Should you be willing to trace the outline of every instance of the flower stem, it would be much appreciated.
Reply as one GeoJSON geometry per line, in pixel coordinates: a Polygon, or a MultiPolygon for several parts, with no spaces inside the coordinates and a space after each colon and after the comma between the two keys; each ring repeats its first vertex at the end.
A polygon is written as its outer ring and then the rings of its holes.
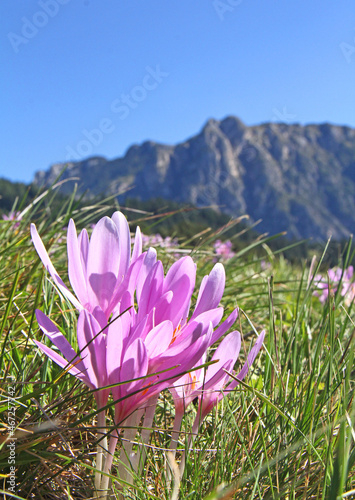
{"type": "MultiPolygon", "coordinates": [[[[106,455],[107,449],[107,438],[106,434],[103,438],[99,438],[99,441],[97,445],[96,462],[95,483],[95,487],[98,492],[101,486],[101,482],[102,472],[106,455]]],[[[105,434],[105,411],[101,411],[98,415],[97,428],[98,426],[98,434],[105,434]]]]}
{"type": "Polygon", "coordinates": [[[114,454],[118,440],[118,432],[116,427],[112,433],[110,438],[108,451],[105,462],[103,471],[105,475],[102,478],[101,485],[100,489],[104,492],[106,500],[110,499],[109,498],[109,493],[108,489],[109,483],[109,479],[110,479],[109,475],[112,466],[114,454]]]}
{"type": "Polygon", "coordinates": [[[124,431],[124,437],[122,440],[122,446],[120,456],[121,462],[119,466],[119,474],[120,478],[128,482],[133,483],[133,477],[130,471],[137,472],[134,467],[136,463],[135,454],[136,453],[132,452],[133,448],[134,440],[137,433],[138,426],[142,416],[144,410],[136,410],[125,422],[126,427],[124,431]]]}
{"type": "Polygon", "coordinates": [[[180,432],[181,428],[181,424],[184,413],[176,410],[175,413],[175,417],[170,444],[170,446],[169,447],[173,455],[173,458],[175,458],[179,437],[180,432]]]}
{"type": "Polygon", "coordinates": [[[158,395],[150,399],[150,403],[146,410],[144,418],[143,423],[141,434],[141,445],[138,452],[134,458],[134,462],[133,467],[138,473],[142,472],[145,462],[147,453],[147,449],[145,445],[148,444],[152,430],[152,426],[155,413],[156,407],[158,400],[158,395]]]}
{"type": "Polygon", "coordinates": [[[176,476],[176,469],[178,470],[177,464],[176,464],[175,459],[181,426],[182,419],[184,415],[184,411],[180,411],[175,407],[175,415],[174,424],[172,432],[171,439],[169,447],[170,458],[168,459],[168,463],[166,467],[166,479],[168,488],[170,489],[170,487],[172,476],[174,477],[176,484],[178,478],[176,476]],[[172,464],[176,466],[174,468],[172,464]]]}

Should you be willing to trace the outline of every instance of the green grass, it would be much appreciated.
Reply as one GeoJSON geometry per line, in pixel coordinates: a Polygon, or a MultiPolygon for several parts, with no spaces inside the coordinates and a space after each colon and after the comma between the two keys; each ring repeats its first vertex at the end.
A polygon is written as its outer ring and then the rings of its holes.
{"type": "MultiPolygon", "coordinates": [[[[313,287],[310,260],[291,265],[279,254],[273,254],[264,239],[240,251],[238,256],[226,263],[227,285],[222,301],[226,317],[237,304],[241,309],[237,326],[244,335],[240,367],[251,344],[254,330],[267,329],[265,347],[257,358],[249,375],[236,391],[225,398],[205,420],[198,436],[187,452],[185,471],[180,484],[167,481],[166,466],[174,412],[172,400],[167,392],[161,395],[156,413],[146,465],[142,475],[135,478],[135,486],[125,491],[124,498],[137,499],[300,499],[328,499],[355,498],[355,436],[354,371],[355,318],[353,305],[346,307],[339,293],[323,305],[312,295],[313,287]],[[260,254],[263,247],[268,267],[261,266],[260,254]]],[[[74,198],[66,201],[56,219],[52,218],[50,210],[55,194],[51,190],[28,209],[19,227],[14,228],[12,221],[0,221],[0,368],[1,372],[0,427],[0,492],[7,498],[60,499],[92,499],[97,436],[95,426],[97,415],[93,396],[88,389],[40,353],[32,339],[43,339],[34,316],[35,309],[40,308],[58,324],[74,346],[76,313],[57,293],[45,274],[29,238],[29,223],[34,219],[61,277],[67,277],[65,238],[64,228],[72,216],[78,227],[87,226],[109,210],[110,205],[104,203],[79,211],[74,198]],[[15,408],[16,436],[16,494],[3,493],[8,484],[10,450],[8,437],[11,408],[15,408]]],[[[208,243],[214,238],[212,233],[202,235],[192,252],[200,281],[213,265],[208,243]]],[[[176,462],[187,446],[189,433],[196,410],[192,404],[185,415],[176,462]]],[[[343,256],[344,268],[352,256],[345,248],[343,256]]],[[[161,254],[164,264],[172,263],[169,254],[161,254]]],[[[113,407],[108,410],[112,425],[113,407]]]]}

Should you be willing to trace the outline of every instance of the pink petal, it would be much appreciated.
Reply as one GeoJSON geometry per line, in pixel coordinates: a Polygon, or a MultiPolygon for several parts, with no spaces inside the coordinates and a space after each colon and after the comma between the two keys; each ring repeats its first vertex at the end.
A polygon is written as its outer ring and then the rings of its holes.
{"type": "Polygon", "coordinates": [[[186,335],[183,341],[176,345],[173,342],[170,347],[162,354],[150,360],[150,370],[155,371],[169,369],[173,367],[176,367],[166,373],[166,379],[177,376],[180,377],[184,371],[190,371],[202,357],[205,353],[207,349],[207,345],[210,340],[212,332],[212,324],[206,325],[201,323],[193,322],[184,327],[189,329],[190,335],[186,335]]]}
{"type": "Polygon", "coordinates": [[[142,288],[140,299],[138,301],[138,319],[140,320],[144,315],[148,314],[150,310],[154,307],[162,294],[164,277],[164,271],[163,266],[161,261],[157,261],[148,274],[146,279],[142,288]]]}
{"type": "MultiPolygon", "coordinates": [[[[171,322],[170,316],[171,316],[170,312],[173,305],[174,296],[172,291],[168,291],[162,295],[154,305],[154,319],[153,326],[154,326],[168,319],[171,322]]],[[[177,324],[172,322],[175,329],[177,326],[177,324]]]]}
{"type": "Polygon", "coordinates": [[[78,370],[79,371],[84,372],[85,368],[83,363],[79,355],[75,351],[67,340],[62,334],[59,330],[57,326],[40,310],[35,311],[37,321],[41,329],[45,334],[60,351],[64,356],[66,358],[67,362],[74,363],[78,370]]]}
{"type": "Polygon", "coordinates": [[[50,274],[56,285],[64,296],[68,298],[68,299],[79,311],[83,309],[83,307],[77,299],[69,290],[59,276],[49,257],[47,252],[40,237],[39,236],[35,225],[31,223],[31,235],[32,241],[41,260],[47,270],[50,274]]]}
{"type": "Polygon", "coordinates": [[[89,248],[89,239],[88,234],[86,229],[83,229],[80,233],[78,237],[78,241],[80,249],[80,253],[82,262],[82,267],[84,271],[85,276],[86,275],[87,269],[88,256],[89,248]]]}
{"type": "Polygon", "coordinates": [[[134,391],[136,386],[141,384],[143,381],[136,381],[137,378],[144,377],[147,373],[148,366],[148,362],[147,351],[145,346],[141,339],[137,339],[136,341],[131,344],[123,355],[122,362],[122,368],[121,381],[125,381],[132,380],[132,382],[124,385],[125,391],[126,393],[134,391]]]}
{"type": "Polygon", "coordinates": [[[71,219],[69,223],[67,237],[68,265],[68,271],[70,283],[82,305],[88,304],[88,299],[87,286],[86,273],[83,268],[83,261],[75,226],[74,221],[71,219]]]}
{"type": "Polygon", "coordinates": [[[120,260],[118,274],[118,280],[121,281],[126,273],[130,262],[131,254],[131,242],[129,226],[126,218],[121,212],[117,211],[112,215],[112,221],[115,223],[118,230],[119,244],[120,260]]]}
{"type": "Polygon", "coordinates": [[[247,358],[247,360],[243,366],[242,369],[236,377],[238,380],[233,380],[229,385],[227,389],[232,390],[239,385],[239,381],[244,379],[261,348],[264,340],[265,335],[265,331],[263,330],[258,337],[256,341],[247,358]]]}
{"type": "Polygon", "coordinates": [[[149,357],[152,358],[157,356],[161,354],[166,351],[170,344],[173,336],[173,326],[170,321],[166,320],[155,327],[149,332],[144,341],[147,351],[149,357]]]}
{"type": "Polygon", "coordinates": [[[137,282],[136,291],[137,302],[140,303],[141,294],[146,279],[149,273],[155,264],[157,260],[157,254],[155,249],[149,248],[144,257],[143,263],[141,267],[137,282]]]}
{"type": "Polygon", "coordinates": [[[99,305],[103,311],[106,311],[111,300],[116,285],[118,272],[120,261],[120,253],[118,231],[116,226],[112,220],[107,217],[103,217],[97,224],[93,230],[90,241],[88,257],[88,265],[87,269],[88,279],[90,285],[88,291],[90,303],[92,307],[99,305]]]}
{"type": "Polygon", "coordinates": [[[217,390],[223,387],[222,379],[228,379],[229,375],[225,373],[222,367],[228,371],[232,370],[235,363],[239,355],[241,344],[241,336],[238,331],[234,331],[226,336],[219,345],[212,357],[211,360],[218,360],[218,362],[211,365],[207,368],[205,383],[203,389],[207,390],[211,388],[217,390]],[[213,380],[218,372],[220,376],[218,379],[213,380]]]}
{"type": "Polygon", "coordinates": [[[188,295],[189,291],[192,294],[195,284],[196,267],[191,257],[187,256],[183,257],[174,263],[173,264],[168,271],[166,277],[164,281],[164,292],[168,290],[172,290],[174,288],[174,284],[180,280],[185,275],[190,277],[190,289],[186,291],[188,295]]]}
{"type": "Polygon", "coordinates": [[[91,388],[94,388],[90,382],[89,378],[86,375],[84,370],[84,372],[77,368],[77,366],[71,365],[68,361],[58,354],[53,350],[44,344],[40,342],[35,340],[35,344],[51,359],[62,368],[66,369],[66,371],[81,380],[87,385],[91,388]]]}
{"type": "Polygon", "coordinates": [[[195,277],[196,269],[193,260],[189,257],[184,257],[171,266],[164,281],[164,292],[170,291],[174,294],[169,308],[157,308],[156,318],[158,323],[168,318],[173,324],[175,329],[179,325],[184,318],[191,299],[195,284],[195,277]]]}
{"type": "Polygon", "coordinates": [[[208,276],[207,280],[204,280],[204,288],[201,287],[198,297],[195,310],[192,317],[194,318],[203,312],[217,307],[223,295],[225,284],[225,273],[223,265],[221,263],[217,263],[213,268],[211,272],[208,276]]]}
{"type": "Polygon", "coordinates": [[[142,254],[129,268],[122,283],[117,281],[113,296],[111,300],[110,304],[106,312],[108,315],[115,311],[121,300],[123,295],[128,291],[133,298],[137,283],[138,279],[141,274],[141,269],[145,258],[145,254],[142,254]]]}
{"type": "MultiPolygon", "coordinates": [[[[211,322],[212,326],[215,327],[215,325],[219,323],[223,315],[223,306],[215,309],[204,312],[190,320],[188,324],[189,326],[193,322],[198,322],[202,323],[207,326],[211,322]]],[[[175,343],[178,344],[183,340],[186,335],[189,335],[189,328],[183,327],[180,333],[177,337],[175,343]]]]}
{"type": "Polygon", "coordinates": [[[78,344],[87,375],[94,387],[99,388],[107,385],[106,366],[106,341],[105,343],[106,334],[104,333],[107,329],[102,332],[101,333],[102,327],[92,314],[85,310],[79,314],[77,329],[78,344]]]}
{"type": "Polygon", "coordinates": [[[131,263],[135,262],[140,255],[142,254],[142,235],[139,227],[138,225],[136,229],[134,245],[132,253],[131,263]]]}
{"type": "Polygon", "coordinates": [[[239,308],[236,308],[220,326],[213,332],[211,340],[211,345],[212,345],[224,335],[235,322],[238,316],[239,310],[239,308]]]}
{"type": "MultiPolygon", "coordinates": [[[[106,361],[107,365],[107,370],[109,382],[110,384],[119,383],[120,381],[120,375],[122,356],[123,344],[122,323],[121,318],[119,318],[109,325],[108,329],[107,344],[107,357],[106,361]]],[[[114,399],[120,398],[120,387],[118,386],[112,388],[112,392],[114,399]]]]}

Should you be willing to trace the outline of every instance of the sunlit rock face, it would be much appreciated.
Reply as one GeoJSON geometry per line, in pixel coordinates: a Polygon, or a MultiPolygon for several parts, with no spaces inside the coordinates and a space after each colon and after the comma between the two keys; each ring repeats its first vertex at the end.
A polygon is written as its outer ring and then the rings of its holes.
{"type": "MultiPolygon", "coordinates": [[[[149,141],[130,147],[124,156],[110,161],[102,157],[95,157],[68,163],[63,178],[77,178],[62,185],[63,192],[72,193],[74,181],[79,183],[78,193],[87,192],[86,196],[119,194],[122,201],[128,196],[145,200],[158,197],[203,206],[210,206],[234,216],[249,214],[251,221],[262,220],[258,230],[274,233],[286,230],[290,237],[324,240],[331,234],[336,239],[345,238],[355,230],[355,129],[327,124],[302,126],[297,124],[267,123],[256,126],[246,126],[238,118],[231,116],[219,121],[210,118],[198,134],[182,143],[175,145],[163,145],[149,141]]],[[[56,163],[46,172],[38,172],[35,177],[35,184],[49,185],[55,181],[65,165],[56,163]]]]}

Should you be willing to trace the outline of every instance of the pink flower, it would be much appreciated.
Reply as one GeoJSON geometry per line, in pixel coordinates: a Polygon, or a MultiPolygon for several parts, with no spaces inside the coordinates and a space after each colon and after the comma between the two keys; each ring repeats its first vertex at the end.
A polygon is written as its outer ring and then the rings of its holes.
{"type": "Polygon", "coordinates": [[[124,292],[128,289],[133,291],[142,260],[140,256],[142,252],[142,245],[139,227],[137,229],[133,250],[131,256],[131,247],[129,227],[126,219],[122,213],[116,211],[111,218],[103,217],[94,228],[90,239],[85,229],[77,236],[74,220],[70,220],[67,235],[68,269],[69,279],[75,295],[70,291],[61,279],[51,261],[34,224],[31,224],[31,234],[34,245],[44,265],[50,274],[56,285],[79,311],[83,309],[93,312],[96,307],[100,307],[108,319],[119,303],[124,292]]]}
{"type": "MultiPolygon", "coordinates": [[[[232,372],[239,355],[241,344],[241,337],[239,331],[233,331],[224,338],[217,348],[210,361],[216,361],[216,363],[209,365],[207,369],[201,368],[190,372],[179,379],[170,390],[173,396],[177,416],[180,420],[188,405],[196,398],[198,398],[199,404],[196,419],[196,432],[203,419],[224,396],[234,389],[247,374],[250,367],[254,361],[263,343],[265,332],[261,332],[254,346],[251,350],[243,367],[239,373],[235,375],[236,379],[231,379],[230,375],[225,372],[232,372]]],[[[206,363],[207,358],[206,354],[198,361],[197,366],[206,363]]]]}
{"type": "Polygon", "coordinates": [[[219,239],[214,242],[214,249],[217,257],[221,260],[227,260],[235,256],[235,254],[232,250],[232,243],[229,239],[224,242],[223,242],[219,239]]]}
{"type": "Polygon", "coordinates": [[[20,225],[20,221],[22,220],[22,213],[18,211],[12,212],[14,211],[10,211],[8,215],[4,214],[2,215],[2,219],[6,221],[13,221],[16,223],[12,226],[16,229],[20,225]]]}
{"type": "Polygon", "coordinates": [[[194,290],[196,267],[191,257],[184,257],[173,264],[165,276],[162,264],[157,258],[151,248],[146,255],[140,273],[136,290],[137,308],[134,307],[133,296],[129,293],[125,294],[121,304],[122,315],[108,327],[108,374],[110,384],[116,384],[143,377],[147,377],[127,384],[118,385],[111,389],[115,400],[122,399],[116,404],[115,420],[118,425],[137,408],[142,408],[147,401],[178,379],[183,372],[191,370],[205,354],[209,346],[226,332],[237,317],[237,309],[217,328],[224,311],[219,305],[224,289],[225,276],[223,265],[217,264],[210,274],[203,279],[199,293],[195,309],[189,319],[190,301],[194,290]],[[137,393],[127,399],[128,395],[133,392],[137,393]],[[165,374],[155,375],[165,370],[165,374]]]}
{"type": "Polygon", "coordinates": [[[159,247],[167,249],[174,248],[178,247],[178,241],[174,238],[170,238],[172,237],[168,236],[164,238],[158,233],[157,233],[153,235],[148,235],[142,234],[142,239],[143,247],[159,247]]]}
{"type": "Polygon", "coordinates": [[[345,297],[345,302],[348,306],[354,300],[355,294],[355,288],[353,278],[353,265],[345,269],[338,267],[328,270],[328,279],[319,274],[315,276],[314,281],[316,288],[312,295],[318,297],[321,303],[326,303],[330,292],[335,295],[341,283],[341,296],[345,297]]]}
{"type": "MultiPolygon", "coordinates": [[[[117,427],[110,438],[109,451],[102,469],[102,452],[98,451],[99,471],[103,470],[105,474],[110,470],[120,427],[128,422],[131,415],[138,410],[143,410],[165,389],[175,384],[173,390],[177,410],[180,414],[195,396],[199,399],[198,425],[202,419],[223,396],[223,391],[232,390],[246,374],[261,346],[264,334],[260,335],[237,379],[231,381],[225,370],[232,371],[240,350],[240,334],[234,331],[221,342],[212,358],[218,362],[208,368],[205,375],[202,370],[191,371],[206,361],[208,348],[225,334],[235,322],[238,314],[237,308],[220,324],[224,311],[220,304],[225,285],[225,273],[223,265],[218,262],[202,280],[195,307],[190,311],[196,278],[196,266],[190,256],[183,257],[173,264],[165,274],[162,262],[158,260],[156,251],[152,248],[142,254],[142,238],[138,227],[132,253],[128,223],[119,211],[110,218],[104,217],[95,225],[90,240],[85,229],[77,236],[74,221],[70,221],[67,234],[68,274],[74,294],[62,281],[51,261],[34,225],[31,226],[32,240],[41,259],[60,291],[79,311],[77,326],[78,353],[74,350],[56,325],[40,311],[36,311],[37,321],[44,334],[51,340],[57,351],[36,340],[36,345],[53,361],[93,389],[99,410],[106,405],[111,390],[115,403],[115,423],[117,427]]],[[[99,472],[96,483],[105,490],[108,480],[107,475],[101,480],[99,472]]],[[[105,414],[102,410],[99,415],[101,426],[105,424],[105,414]]]]}

